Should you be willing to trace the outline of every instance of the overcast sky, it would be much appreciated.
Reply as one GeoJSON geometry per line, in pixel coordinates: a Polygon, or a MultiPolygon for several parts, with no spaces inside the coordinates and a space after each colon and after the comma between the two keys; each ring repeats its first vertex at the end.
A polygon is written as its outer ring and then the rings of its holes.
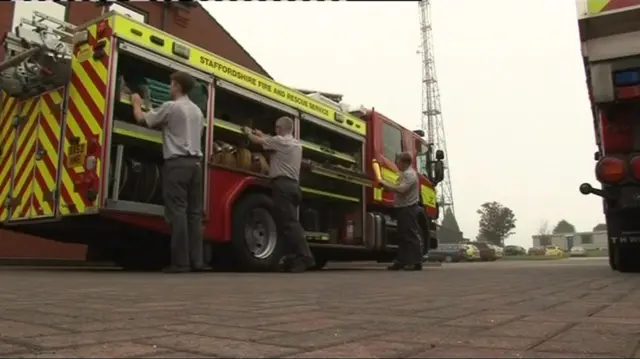
{"type": "MultiPolygon", "coordinates": [[[[574,0],[434,0],[432,8],[436,62],[457,220],[466,237],[476,237],[479,217],[475,212],[483,202],[496,200],[513,209],[517,218],[516,233],[506,243],[531,246],[531,235],[537,233],[541,221],[548,220],[551,225],[564,218],[575,225],[578,231],[588,231],[603,219],[601,202],[596,196],[582,196],[577,189],[580,183],[587,181],[595,182],[593,153],[596,149],[579,48],[574,0]]],[[[310,88],[345,94],[345,102],[372,107],[411,129],[421,126],[421,59],[417,52],[420,42],[418,4],[414,2],[251,2],[212,2],[203,4],[223,26],[238,40],[277,81],[292,87],[310,88]]]]}

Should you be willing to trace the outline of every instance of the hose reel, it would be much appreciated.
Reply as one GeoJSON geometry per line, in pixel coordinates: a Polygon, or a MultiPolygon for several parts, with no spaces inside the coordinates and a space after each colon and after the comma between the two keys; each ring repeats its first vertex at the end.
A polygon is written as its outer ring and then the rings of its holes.
{"type": "MultiPolygon", "coordinates": [[[[131,157],[123,158],[120,176],[120,181],[118,191],[118,198],[122,200],[144,203],[151,203],[158,204],[162,203],[162,178],[160,164],[146,161],[142,161],[131,157]]],[[[110,178],[110,188],[113,188],[115,180],[113,174],[110,178]]],[[[113,162],[111,167],[115,169],[113,162]]]]}

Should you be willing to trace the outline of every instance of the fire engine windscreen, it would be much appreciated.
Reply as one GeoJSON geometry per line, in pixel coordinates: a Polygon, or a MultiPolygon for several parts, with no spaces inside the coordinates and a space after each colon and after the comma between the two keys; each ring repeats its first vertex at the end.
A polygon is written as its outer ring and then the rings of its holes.
{"type": "MultiPolygon", "coordinates": [[[[111,152],[110,173],[110,194],[120,200],[162,205],[161,186],[161,168],[163,163],[162,152],[162,139],[159,131],[150,129],[144,126],[137,125],[133,117],[131,102],[131,93],[138,93],[143,99],[143,110],[149,110],[171,100],[170,95],[170,76],[173,70],[146,60],[121,53],[117,65],[114,110],[114,128],[111,152]],[[117,167],[119,167],[118,181],[116,180],[117,167]],[[113,188],[117,182],[118,188],[113,188]]],[[[206,118],[207,111],[208,95],[207,85],[198,81],[189,96],[203,112],[206,118]]],[[[205,139],[203,130],[203,149],[205,139]]]]}

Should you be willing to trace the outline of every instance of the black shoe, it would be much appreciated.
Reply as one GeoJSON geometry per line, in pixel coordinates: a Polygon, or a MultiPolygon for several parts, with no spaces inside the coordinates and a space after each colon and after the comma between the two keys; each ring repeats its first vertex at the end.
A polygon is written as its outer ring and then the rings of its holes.
{"type": "Polygon", "coordinates": [[[163,271],[165,273],[187,273],[191,271],[190,268],[186,267],[169,266],[169,267],[164,268],[163,271]]]}
{"type": "Polygon", "coordinates": [[[393,263],[393,264],[387,267],[387,270],[396,271],[404,269],[405,266],[400,263],[396,262],[393,263]]]}
{"type": "Polygon", "coordinates": [[[409,265],[411,266],[405,266],[404,269],[406,271],[420,271],[424,268],[423,267],[422,263],[418,263],[420,264],[409,265]]]}
{"type": "Polygon", "coordinates": [[[201,266],[203,267],[193,267],[191,268],[191,272],[208,272],[212,271],[212,268],[205,266],[201,266]]]}

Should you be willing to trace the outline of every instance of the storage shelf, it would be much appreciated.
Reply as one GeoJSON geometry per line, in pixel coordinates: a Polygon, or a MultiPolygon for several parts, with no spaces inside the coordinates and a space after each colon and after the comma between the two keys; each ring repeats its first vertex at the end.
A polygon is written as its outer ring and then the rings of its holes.
{"type": "MultiPolygon", "coordinates": [[[[301,140],[302,148],[313,151],[324,155],[328,157],[332,157],[340,159],[354,164],[357,162],[355,157],[339,152],[327,149],[325,149],[321,146],[314,144],[310,142],[301,140]]],[[[214,126],[218,128],[224,129],[233,132],[238,133],[242,133],[242,128],[235,124],[219,119],[214,119],[214,126]]]]}

